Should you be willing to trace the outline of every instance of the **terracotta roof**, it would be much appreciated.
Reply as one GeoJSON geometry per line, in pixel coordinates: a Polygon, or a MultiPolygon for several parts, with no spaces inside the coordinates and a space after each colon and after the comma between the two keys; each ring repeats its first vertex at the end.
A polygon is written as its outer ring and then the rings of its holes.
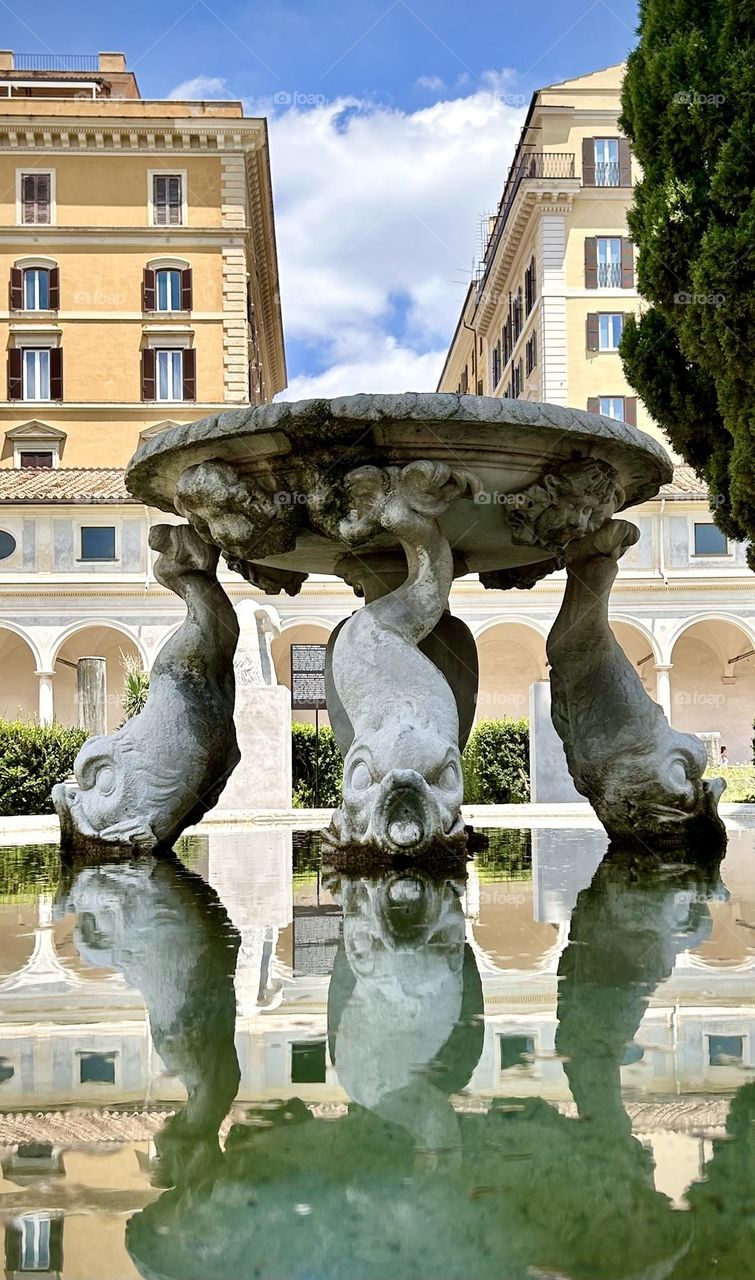
{"type": "Polygon", "coordinates": [[[22,468],[18,469],[0,468],[0,503],[54,503],[59,504],[120,503],[131,503],[136,502],[125,489],[124,470],[119,468],[22,468]]]}
{"type": "Polygon", "coordinates": [[[674,474],[673,481],[662,486],[657,497],[673,500],[707,500],[708,494],[706,485],[701,481],[692,467],[685,464],[674,466],[674,474]]]}

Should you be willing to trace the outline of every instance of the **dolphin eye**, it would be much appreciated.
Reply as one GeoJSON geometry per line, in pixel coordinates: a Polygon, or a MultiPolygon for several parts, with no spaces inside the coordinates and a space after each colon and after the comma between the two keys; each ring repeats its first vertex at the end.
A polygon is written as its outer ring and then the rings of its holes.
{"type": "Polygon", "coordinates": [[[110,795],[116,790],[116,777],[115,770],[110,766],[104,766],[97,772],[95,785],[100,792],[105,795],[110,795]]]}
{"type": "Polygon", "coordinates": [[[372,776],[370,770],[364,761],[358,761],[353,768],[351,775],[351,784],[353,789],[358,792],[366,791],[372,783],[372,776]]]}
{"type": "Polygon", "coordinates": [[[458,782],[458,773],[456,764],[450,761],[444,768],[438,780],[438,784],[444,789],[451,789],[455,788],[458,782]]]}

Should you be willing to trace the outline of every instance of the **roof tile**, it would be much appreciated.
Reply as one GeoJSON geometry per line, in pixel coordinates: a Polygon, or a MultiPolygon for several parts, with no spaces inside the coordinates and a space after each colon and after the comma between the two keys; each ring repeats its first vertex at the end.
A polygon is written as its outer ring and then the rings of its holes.
{"type": "Polygon", "coordinates": [[[87,504],[92,503],[118,504],[135,502],[126,489],[124,479],[125,471],[119,468],[24,468],[18,469],[0,468],[0,503],[12,504],[21,503],[87,504]]]}

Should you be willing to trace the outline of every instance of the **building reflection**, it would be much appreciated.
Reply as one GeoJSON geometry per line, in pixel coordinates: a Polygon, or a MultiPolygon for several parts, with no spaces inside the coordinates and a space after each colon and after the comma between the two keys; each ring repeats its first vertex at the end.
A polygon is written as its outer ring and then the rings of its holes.
{"type": "Polygon", "coordinates": [[[204,1173],[216,1161],[222,1182],[230,1131],[241,1146],[291,1113],[339,1124],[359,1109],[380,1132],[401,1128],[411,1168],[452,1166],[465,1143],[462,1117],[486,1114],[496,1098],[516,1099],[532,1142],[569,1146],[576,1140],[558,1121],[600,1120],[636,1175],[676,1206],[685,1205],[727,1123],[731,1097],[754,1068],[751,939],[755,915],[752,833],[733,831],[720,878],[658,875],[649,886],[607,860],[601,831],[536,831],[500,857],[482,852],[460,881],[323,876],[314,842],[286,831],[213,829],[199,855],[202,877],[174,863],[81,867],[58,892],[0,906],[9,946],[0,943],[0,1158],[3,1174],[0,1196],[7,1273],[59,1274],[88,1243],[82,1216],[109,1238],[123,1276],[137,1274],[123,1249],[123,1220],[149,1205],[195,1161],[204,1173]]]}

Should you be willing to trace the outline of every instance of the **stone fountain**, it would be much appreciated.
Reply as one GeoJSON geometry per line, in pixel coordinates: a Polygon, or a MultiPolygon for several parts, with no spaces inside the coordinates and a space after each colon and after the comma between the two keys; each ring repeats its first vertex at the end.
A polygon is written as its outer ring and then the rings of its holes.
{"type": "Polygon", "coordinates": [[[335,850],[368,849],[419,858],[438,845],[463,845],[461,750],[471,727],[478,679],[474,641],[466,626],[447,612],[453,579],[475,571],[491,590],[528,589],[548,573],[567,568],[564,603],[549,640],[554,724],[563,741],[572,778],[613,837],[682,843],[717,821],[715,804],[724,785],[703,781],[705,750],[697,738],[673,731],[619,647],[608,626],[608,600],[620,557],[639,535],[635,527],[613,515],[656,494],[673,473],[666,452],[653,439],[623,422],[545,404],[446,394],[404,394],[289,402],[223,413],[167,431],[141,445],[127,470],[127,488],[141,502],[187,520],[184,526],[156,525],[151,535],[158,579],[186,599],[189,616],[155,665],[146,709],[114,734],[87,741],[75,765],[76,782],[56,787],[54,799],[68,843],[105,842],[151,849],[169,845],[184,827],[215,802],[238,758],[233,725],[233,659],[239,627],[215,575],[218,556],[261,592],[297,594],[309,573],[335,574],[366,601],[330,638],[326,679],[328,710],[344,763],[343,797],[327,835],[335,850]]]}

